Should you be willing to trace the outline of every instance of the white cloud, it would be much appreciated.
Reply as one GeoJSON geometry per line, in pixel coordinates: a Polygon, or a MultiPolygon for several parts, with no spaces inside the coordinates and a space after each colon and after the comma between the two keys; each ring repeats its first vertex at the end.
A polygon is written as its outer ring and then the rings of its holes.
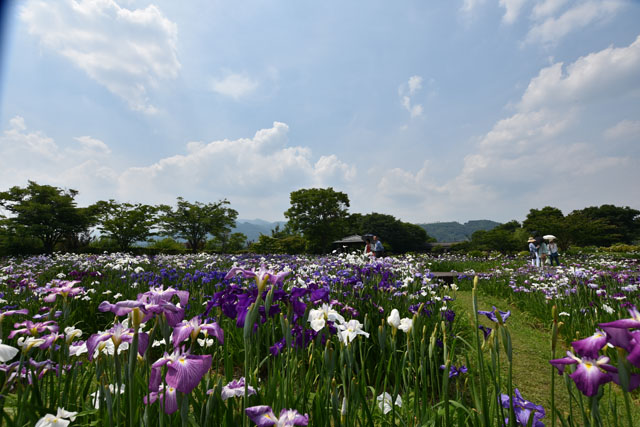
{"type": "Polygon", "coordinates": [[[143,9],[128,9],[120,6],[113,0],[64,0],[53,2],[30,0],[22,6],[20,17],[26,24],[30,34],[39,38],[43,46],[61,55],[86,72],[88,76],[128,103],[131,109],[151,114],[157,111],[149,99],[149,91],[158,85],[158,81],[176,78],[181,66],[177,57],[177,25],[165,17],[156,6],[150,5],[143,9]]]}
{"type": "Polygon", "coordinates": [[[254,91],[258,86],[257,81],[253,80],[243,73],[244,74],[230,74],[222,79],[214,79],[212,85],[212,90],[223,95],[231,97],[235,99],[245,96],[254,91]]]}
{"type": "Polygon", "coordinates": [[[408,83],[409,89],[409,93],[410,95],[414,95],[418,90],[422,88],[422,82],[423,80],[421,76],[420,76],[415,75],[410,77],[408,83]]]}
{"type": "Polygon", "coordinates": [[[608,140],[614,140],[623,139],[623,140],[636,138],[640,140],[640,121],[624,120],[611,127],[607,129],[604,133],[604,137],[608,140]]]}
{"type": "Polygon", "coordinates": [[[517,19],[519,15],[521,8],[523,7],[527,0],[499,0],[499,4],[505,9],[505,13],[503,16],[503,21],[508,24],[514,23],[517,19]]]}
{"type": "Polygon", "coordinates": [[[107,144],[91,136],[76,137],[67,143],[58,143],[42,132],[29,130],[23,117],[14,117],[0,138],[0,187],[24,186],[28,179],[44,184],[76,189],[80,192],[78,200],[81,205],[111,198],[119,200],[149,203],[173,203],[179,195],[191,200],[211,201],[226,197],[244,216],[279,219],[286,208],[290,191],[306,187],[329,187],[340,188],[356,183],[357,173],[356,167],[342,161],[335,155],[325,155],[315,159],[308,147],[288,145],[288,125],[275,121],[272,127],[259,130],[250,138],[216,140],[208,143],[190,142],[186,144],[186,153],[160,159],[150,164],[126,168],[121,167],[107,144]]]}
{"type": "Polygon", "coordinates": [[[82,136],[74,138],[80,145],[80,150],[83,152],[90,152],[98,154],[109,154],[112,152],[109,148],[105,143],[100,140],[93,138],[89,136],[82,136]]]}
{"type": "Polygon", "coordinates": [[[544,0],[544,1],[536,3],[532,11],[532,19],[538,20],[554,14],[566,4],[568,0],[544,0]]]}
{"type": "MultiPolygon", "coordinates": [[[[592,0],[579,3],[567,10],[558,17],[552,16],[548,16],[541,22],[537,22],[530,29],[526,37],[525,42],[530,43],[539,42],[543,44],[554,44],[573,31],[584,28],[595,23],[609,18],[616,14],[625,4],[619,0],[602,0],[600,1],[592,0]]],[[[539,9],[534,9],[533,14],[533,18],[542,18],[548,14],[555,12],[560,8],[561,2],[551,2],[547,1],[539,9]]]]}
{"type": "Polygon", "coordinates": [[[426,162],[418,171],[397,168],[389,170],[375,180],[378,203],[396,206],[400,216],[417,220],[423,218],[452,219],[466,211],[466,218],[523,219],[528,209],[550,205],[559,207],[566,213],[586,206],[608,203],[627,205],[632,201],[640,199],[640,187],[629,184],[640,181],[640,174],[637,142],[640,135],[640,121],[613,119],[605,114],[612,103],[637,102],[640,92],[640,37],[628,46],[607,48],[584,56],[566,65],[559,63],[541,70],[524,91],[514,113],[498,120],[463,159],[463,166],[455,177],[443,180],[426,162]]]}
{"type": "Polygon", "coordinates": [[[409,77],[406,85],[401,85],[398,90],[398,93],[401,99],[401,104],[410,113],[411,119],[422,115],[423,111],[423,105],[412,102],[412,98],[422,87],[423,77],[416,75],[409,77]]]}
{"type": "Polygon", "coordinates": [[[612,98],[628,93],[629,89],[640,86],[640,35],[627,47],[616,48],[612,47],[582,57],[563,69],[563,63],[557,63],[541,70],[537,76],[531,80],[525,92],[519,105],[520,110],[532,110],[547,104],[562,105],[587,103],[604,98],[612,98]]]}

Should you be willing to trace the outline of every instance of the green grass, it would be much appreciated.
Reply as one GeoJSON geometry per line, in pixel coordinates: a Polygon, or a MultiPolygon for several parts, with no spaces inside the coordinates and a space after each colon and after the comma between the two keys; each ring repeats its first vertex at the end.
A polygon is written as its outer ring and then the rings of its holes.
{"type": "MultiPolygon", "coordinates": [[[[548,410],[551,405],[551,366],[548,362],[551,358],[550,321],[548,326],[541,325],[537,320],[500,298],[478,295],[478,308],[484,310],[491,310],[493,305],[503,311],[511,310],[511,315],[506,323],[512,338],[513,346],[513,383],[520,391],[524,398],[534,403],[542,405],[548,410]]],[[[464,316],[472,315],[472,291],[457,291],[454,303],[456,311],[462,310],[466,313],[459,312],[464,316]]],[[[561,376],[556,376],[556,405],[563,413],[569,410],[569,398],[561,376]]],[[[566,348],[561,347],[562,343],[558,343],[557,358],[565,356],[566,348]]],[[[493,326],[485,317],[479,321],[486,326],[493,326]]],[[[506,362],[501,364],[505,369],[504,375],[506,379],[506,362]]]]}

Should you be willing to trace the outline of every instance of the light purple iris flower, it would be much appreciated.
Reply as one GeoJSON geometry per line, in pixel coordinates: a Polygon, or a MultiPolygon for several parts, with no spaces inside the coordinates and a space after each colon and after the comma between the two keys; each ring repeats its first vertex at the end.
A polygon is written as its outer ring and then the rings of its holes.
{"type": "Polygon", "coordinates": [[[58,332],[58,326],[55,321],[37,322],[33,322],[29,320],[25,320],[27,321],[13,324],[15,329],[8,335],[9,340],[18,334],[23,335],[37,336],[45,331],[54,332],[58,332]]]}
{"type": "Polygon", "coordinates": [[[246,408],[246,414],[258,427],[275,426],[279,427],[306,426],[308,425],[309,418],[307,414],[301,415],[298,411],[291,409],[282,409],[278,418],[276,417],[271,407],[263,405],[246,408]]]}
{"type": "Polygon", "coordinates": [[[29,309],[20,309],[18,310],[7,310],[3,312],[0,312],[0,323],[3,321],[5,316],[9,316],[17,314],[25,314],[25,315],[29,313],[29,309]]]}
{"type": "Polygon", "coordinates": [[[212,355],[191,355],[188,351],[184,352],[179,349],[170,354],[166,353],[163,357],[153,363],[151,372],[149,389],[152,391],[157,391],[161,381],[161,368],[166,365],[167,369],[165,380],[168,385],[184,393],[189,393],[195,388],[210,368],[212,363],[212,355]]]}
{"type": "Polygon", "coordinates": [[[260,293],[264,290],[267,281],[274,285],[283,280],[290,272],[286,271],[278,273],[267,270],[263,263],[257,272],[253,270],[248,270],[238,267],[231,268],[224,279],[227,280],[233,277],[238,273],[241,273],[244,278],[255,278],[256,284],[260,293]]]}
{"type": "Polygon", "coordinates": [[[177,411],[178,407],[177,398],[177,393],[174,387],[163,384],[158,387],[158,391],[150,392],[148,396],[143,396],[143,402],[146,404],[152,404],[159,400],[161,405],[163,409],[166,414],[171,414],[177,411]]]}
{"type": "Polygon", "coordinates": [[[43,300],[48,303],[55,302],[58,295],[62,296],[65,300],[68,297],[74,297],[85,293],[84,289],[80,287],[73,287],[81,281],[60,281],[56,280],[53,282],[58,286],[54,286],[44,290],[49,293],[43,300]]]}
{"type": "Polygon", "coordinates": [[[635,328],[640,329],[640,312],[636,307],[628,308],[628,310],[631,316],[630,318],[617,320],[612,322],[598,324],[602,327],[617,328],[628,329],[635,328]]]}
{"type": "Polygon", "coordinates": [[[578,356],[582,357],[586,357],[592,359],[598,359],[600,350],[606,346],[607,342],[607,335],[603,331],[597,330],[592,336],[576,341],[572,342],[572,346],[578,356]]]}
{"type": "Polygon", "coordinates": [[[149,291],[139,295],[137,299],[144,304],[144,312],[151,313],[159,315],[164,314],[169,325],[173,327],[183,319],[184,315],[184,307],[188,304],[189,298],[189,292],[176,290],[172,288],[164,289],[161,287],[155,288],[151,287],[149,291]],[[179,296],[180,308],[170,301],[173,296],[179,296]]]}
{"type": "Polygon", "coordinates": [[[492,311],[488,311],[478,310],[478,314],[484,315],[490,320],[495,323],[499,323],[499,319],[497,318],[496,313],[497,312],[499,313],[502,321],[502,323],[506,322],[507,318],[510,317],[511,313],[510,311],[505,312],[498,310],[494,305],[492,311]]]}
{"type": "MultiPolygon", "coordinates": [[[[134,333],[134,328],[127,328],[121,323],[116,323],[112,328],[104,332],[92,335],[86,342],[89,361],[92,360],[96,349],[100,343],[111,339],[114,345],[116,352],[119,345],[123,342],[131,343],[133,341],[134,333]]],[[[142,332],[138,334],[138,354],[143,355],[148,345],[149,338],[147,333],[142,332]]]]}
{"type": "Polygon", "coordinates": [[[567,351],[567,357],[559,359],[550,360],[549,362],[558,369],[559,373],[562,374],[566,365],[572,365],[577,364],[577,368],[573,373],[569,375],[573,380],[580,391],[587,396],[594,396],[598,391],[599,386],[613,380],[613,376],[608,372],[617,372],[616,368],[607,364],[609,358],[601,355],[598,359],[586,358],[588,357],[580,358],[575,356],[569,351],[567,351]]]}
{"type": "MultiPolygon", "coordinates": [[[[517,388],[515,390],[515,395],[513,398],[513,404],[517,424],[523,426],[528,426],[531,418],[533,415],[532,427],[545,427],[544,423],[539,420],[546,415],[544,408],[540,405],[533,404],[533,403],[524,399],[517,388]]],[[[509,396],[501,393],[500,402],[503,408],[510,408],[511,400],[509,396]]],[[[508,417],[504,422],[508,425],[508,417]]]]}
{"type": "MultiPolygon", "coordinates": [[[[223,401],[228,399],[232,397],[240,397],[245,395],[245,379],[246,378],[242,377],[238,380],[234,380],[229,383],[223,387],[221,393],[221,397],[223,401]]],[[[251,386],[247,386],[247,395],[256,395],[256,390],[251,386]]],[[[213,389],[206,392],[210,395],[213,389]]]]}
{"type": "Polygon", "coordinates": [[[190,336],[192,340],[195,340],[200,332],[204,332],[207,335],[215,336],[222,345],[224,342],[224,332],[216,322],[210,323],[202,323],[200,316],[197,316],[188,321],[184,320],[179,324],[174,327],[173,336],[173,342],[174,348],[176,347],[190,336]]]}

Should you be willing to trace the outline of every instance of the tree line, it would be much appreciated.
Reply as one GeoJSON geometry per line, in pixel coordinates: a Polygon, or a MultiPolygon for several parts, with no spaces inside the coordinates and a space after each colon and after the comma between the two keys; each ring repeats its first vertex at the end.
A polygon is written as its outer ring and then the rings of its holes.
{"type": "Polygon", "coordinates": [[[494,250],[506,253],[512,253],[526,250],[526,242],[529,237],[541,237],[545,235],[555,235],[560,250],[565,250],[572,246],[583,247],[591,246],[608,247],[615,245],[631,245],[637,243],[640,239],[640,211],[627,207],[620,207],[608,204],[597,207],[589,207],[573,211],[565,216],[559,208],[548,206],[541,209],[531,209],[523,223],[514,220],[498,226],[488,231],[481,230],[473,233],[470,241],[459,245],[460,250],[494,250]]]}
{"type": "MultiPolygon", "coordinates": [[[[49,253],[55,250],[76,251],[91,247],[115,251],[128,251],[141,242],[152,242],[151,247],[161,251],[176,250],[231,252],[247,251],[261,253],[327,253],[334,249],[333,242],[349,235],[377,234],[389,253],[421,252],[429,248],[428,243],[436,241],[421,226],[401,221],[391,215],[373,212],[368,214],[348,213],[350,202],[347,194],[330,188],[301,189],[290,193],[290,207],[284,212],[287,222],[283,228],[277,227],[268,235],[261,235],[257,242],[249,242],[243,233],[232,233],[238,214],[226,199],[208,203],[187,201],[178,196],[175,206],[119,202],[114,200],[100,201],[86,207],[77,207],[75,200],[78,192],[29,181],[25,188],[15,186],[0,194],[0,249],[0,254],[49,253]],[[95,236],[94,230],[99,230],[99,237],[95,236]]],[[[524,222],[511,221],[488,231],[475,231],[470,241],[458,247],[463,250],[495,250],[503,252],[517,252],[523,250],[528,236],[551,234],[556,236],[561,250],[573,245],[582,246],[592,245],[605,246],[617,243],[631,243],[640,239],[640,211],[625,207],[605,205],[574,211],[565,216],[558,208],[531,209],[524,222]]]]}

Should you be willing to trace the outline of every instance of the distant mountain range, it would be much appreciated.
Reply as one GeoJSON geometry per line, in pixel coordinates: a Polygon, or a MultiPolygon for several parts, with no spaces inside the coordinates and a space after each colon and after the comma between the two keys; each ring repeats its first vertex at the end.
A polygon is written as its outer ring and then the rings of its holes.
{"type": "Polygon", "coordinates": [[[461,224],[458,222],[439,222],[435,223],[417,224],[426,230],[428,235],[433,237],[439,242],[456,242],[470,240],[473,233],[479,230],[490,230],[501,224],[501,223],[489,220],[474,220],[461,224]]]}
{"type": "Polygon", "coordinates": [[[283,221],[270,222],[259,219],[247,220],[249,219],[238,219],[236,222],[236,226],[231,232],[239,232],[245,234],[249,241],[257,241],[260,235],[260,234],[271,235],[271,231],[279,225],[281,230],[285,223],[287,222],[283,221]]]}
{"type": "MultiPolygon", "coordinates": [[[[425,229],[429,235],[433,237],[439,242],[452,242],[470,240],[471,236],[475,231],[482,230],[491,230],[502,223],[489,220],[473,220],[462,224],[458,222],[444,222],[417,224],[425,229]]],[[[250,241],[258,241],[260,234],[271,235],[271,231],[279,225],[281,229],[287,222],[281,221],[271,222],[259,219],[237,219],[235,228],[231,232],[239,232],[245,234],[250,241]]]]}

